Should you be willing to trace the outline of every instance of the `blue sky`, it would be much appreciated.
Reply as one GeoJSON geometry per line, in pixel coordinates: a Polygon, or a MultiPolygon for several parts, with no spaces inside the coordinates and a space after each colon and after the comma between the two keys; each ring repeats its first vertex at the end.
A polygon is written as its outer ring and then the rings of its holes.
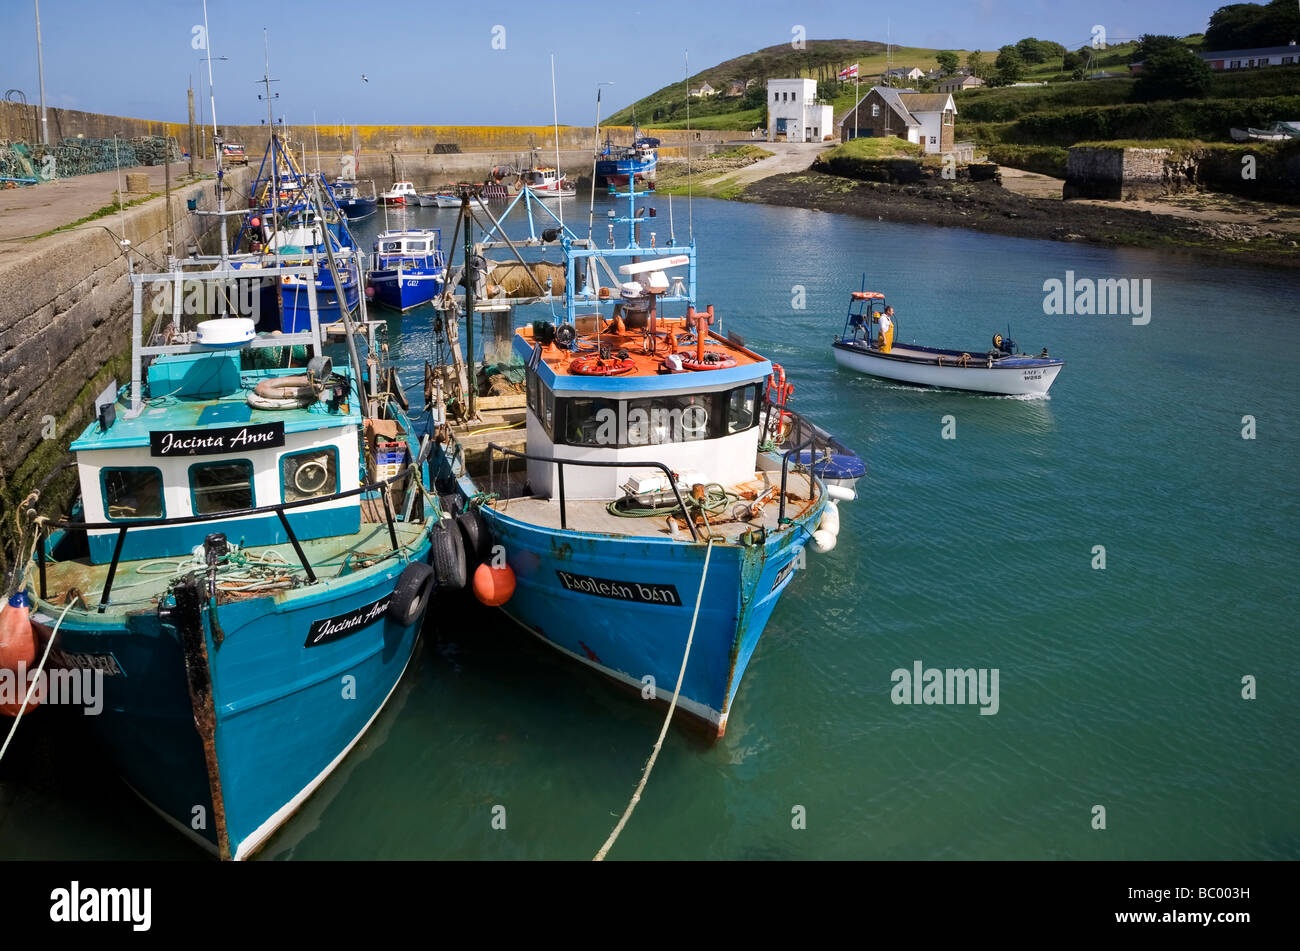
{"type": "MultiPolygon", "coordinates": [[[[207,0],[212,55],[230,58],[214,63],[219,121],[253,124],[266,115],[254,82],[263,75],[263,26],[270,28],[271,76],[280,78],[275,116],[291,123],[319,123],[436,124],[549,124],[552,117],[549,55],[555,53],[560,123],[586,126],[594,120],[596,82],[615,81],[604,93],[604,116],[684,75],[683,52],[689,49],[692,72],[755,49],[791,41],[793,26],[802,24],[809,38],[891,39],[900,45],[992,49],[1031,34],[1077,48],[1099,23],[1113,39],[1147,32],[1182,34],[1203,31],[1211,12],[1227,0],[1092,0],[1086,4],[1051,0],[913,0],[898,4],[843,0],[626,0],[612,3],[498,0],[446,2],[331,0],[207,0]]],[[[47,102],[54,106],[154,119],[184,121],[186,85],[202,68],[192,29],[203,22],[202,0],[40,0],[47,102]]],[[[38,98],[33,0],[0,0],[0,89],[21,88],[31,102],[38,98]]]]}

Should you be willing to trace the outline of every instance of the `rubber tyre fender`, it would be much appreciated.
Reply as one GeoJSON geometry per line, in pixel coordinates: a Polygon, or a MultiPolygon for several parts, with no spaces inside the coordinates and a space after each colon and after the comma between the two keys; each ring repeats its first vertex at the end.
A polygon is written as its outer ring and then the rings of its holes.
{"type": "Polygon", "coordinates": [[[433,527],[430,538],[438,584],[442,590],[462,590],[468,586],[468,571],[465,547],[461,533],[455,526],[441,522],[433,527]]]}
{"type": "Polygon", "coordinates": [[[457,517],[463,510],[463,504],[462,497],[456,492],[439,495],[442,512],[453,517],[457,517]]]}
{"type": "Polygon", "coordinates": [[[477,507],[472,507],[455,517],[464,541],[467,559],[476,565],[486,560],[491,548],[491,533],[485,518],[477,507]]]}
{"type": "Polygon", "coordinates": [[[408,564],[399,577],[386,611],[388,618],[405,628],[417,622],[425,610],[433,594],[436,581],[434,569],[423,562],[413,562],[408,564]]]}

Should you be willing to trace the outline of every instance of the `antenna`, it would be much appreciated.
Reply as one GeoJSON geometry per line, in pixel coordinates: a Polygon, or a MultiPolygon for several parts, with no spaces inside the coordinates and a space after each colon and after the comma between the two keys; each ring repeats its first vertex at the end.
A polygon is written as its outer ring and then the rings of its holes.
{"type": "Polygon", "coordinates": [[[693,242],[693,193],[691,171],[690,107],[689,68],[689,50],[684,50],[686,73],[686,115],[687,149],[688,195],[688,239],[693,242]]]}
{"type": "Polygon", "coordinates": [[[217,122],[215,112],[215,95],[213,83],[211,36],[208,26],[206,0],[203,0],[204,20],[204,35],[207,46],[207,61],[209,85],[210,103],[216,164],[218,210],[220,214],[220,250],[223,266],[226,266],[229,250],[225,216],[223,156],[220,137],[217,132],[217,122]]]}
{"type": "Polygon", "coordinates": [[[267,105],[268,119],[267,119],[270,144],[272,183],[271,201],[272,225],[272,233],[275,240],[275,247],[274,251],[278,266],[280,255],[279,225],[278,218],[279,182],[278,170],[279,160],[279,148],[275,130],[272,107],[272,99],[278,99],[279,94],[271,95],[270,83],[280,81],[269,77],[269,33],[264,27],[264,46],[265,68],[264,77],[260,82],[266,90],[264,95],[259,94],[259,98],[265,98],[267,105]]]}
{"type": "Polygon", "coordinates": [[[555,137],[556,177],[557,199],[559,207],[559,219],[563,226],[563,187],[564,181],[560,166],[560,153],[558,123],[558,108],[556,94],[555,67],[554,56],[552,52],[551,57],[551,67],[553,110],[555,137]]]}

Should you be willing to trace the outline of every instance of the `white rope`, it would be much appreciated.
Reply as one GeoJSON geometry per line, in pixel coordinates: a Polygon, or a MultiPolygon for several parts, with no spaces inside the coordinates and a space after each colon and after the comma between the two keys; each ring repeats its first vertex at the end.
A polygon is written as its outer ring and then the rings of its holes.
{"type": "Polygon", "coordinates": [[[45,651],[38,666],[36,677],[32,678],[20,709],[0,750],[0,760],[2,760],[25,712],[31,697],[39,680],[54,643],[58,631],[64,618],[77,599],[70,599],[63,612],[58,619],[48,640],[45,651]]]}
{"type": "Polygon", "coordinates": [[[662,746],[678,701],[682,684],[690,653],[709,565],[714,538],[710,537],[708,541],[701,579],[694,611],[681,666],[671,702],[659,735],[644,769],[641,779],[624,812],[618,823],[602,847],[594,857],[592,861],[603,861],[624,828],[641,796],[662,746]]]}

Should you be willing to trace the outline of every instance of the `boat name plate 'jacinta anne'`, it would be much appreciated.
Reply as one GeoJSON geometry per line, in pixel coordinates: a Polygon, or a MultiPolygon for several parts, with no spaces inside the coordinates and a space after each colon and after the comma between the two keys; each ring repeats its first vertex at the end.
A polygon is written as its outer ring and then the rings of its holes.
{"type": "Polygon", "coordinates": [[[273,423],[200,431],[154,431],[150,433],[150,451],[152,456],[212,455],[238,450],[281,447],[285,444],[284,422],[273,423]]]}
{"type": "Polygon", "coordinates": [[[359,631],[383,616],[388,609],[390,597],[385,597],[341,615],[315,621],[311,624],[304,646],[309,647],[317,646],[337,640],[359,631]]]}
{"type": "Polygon", "coordinates": [[[557,569],[557,574],[562,584],[567,590],[619,600],[675,606],[680,607],[682,603],[675,586],[671,584],[651,584],[604,579],[590,576],[572,574],[557,569]]]}

